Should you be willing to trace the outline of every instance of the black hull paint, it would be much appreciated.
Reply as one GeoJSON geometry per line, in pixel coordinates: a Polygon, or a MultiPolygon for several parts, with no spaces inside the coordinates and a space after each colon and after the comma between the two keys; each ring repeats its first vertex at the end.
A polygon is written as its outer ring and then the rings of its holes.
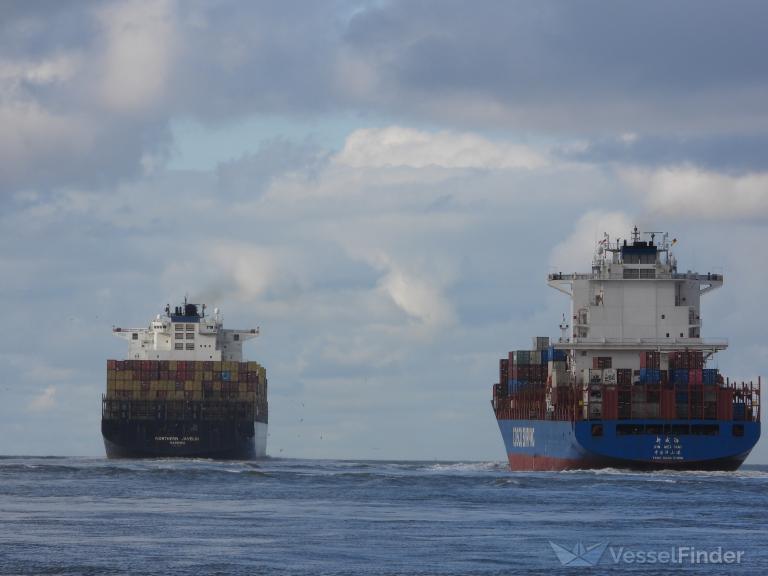
{"type": "Polygon", "coordinates": [[[249,460],[257,458],[260,452],[256,445],[257,440],[253,421],[207,421],[201,422],[179,421],[116,420],[103,420],[101,425],[107,459],[175,457],[249,460]]]}

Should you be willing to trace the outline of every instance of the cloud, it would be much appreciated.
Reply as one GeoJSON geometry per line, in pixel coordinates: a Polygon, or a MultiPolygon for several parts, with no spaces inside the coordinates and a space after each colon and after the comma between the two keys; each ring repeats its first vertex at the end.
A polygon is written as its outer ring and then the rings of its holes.
{"type": "Polygon", "coordinates": [[[708,171],[689,166],[681,166],[656,169],[625,169],[620,172],[622,177],[643,199],[648,209],[653,213],[668,216],[714,220],[763,220],[768,218],[768,173],[752,173],[738,176],[708,171]]]}
{"type": "Polygon", "coordinates": [[[97,12],[105,33],[105,44],[101,70],[100,92],[105,106],[117,112],[137,112],[155,107],[165,94],[165,88],[170,75],[175,31],[174,23],[177,19],[171,0],[152,1],[148,0],[130,0],[126,2],[108,4],[97,12]]]}
{"type": "Polygon", "coordinates": [[[81,55],[73,53],[54,53],[48,57],[37,60],[32,59],[26,60],[6,60],[0,59],[0,80],[6,93],[14,89],[18,90],[23,84],[42,86],[69,81],[81,66],[81,55]]]}
{"type": "Polygon", "coordinates": [[[33,398],[28,405],[28,409],[33,412],[45,412],[53,409],[56,405],[56,395],[57,391],[56,387],[51,385],[45,388],[43,392],[33,398]]]}
{"type": "MultiPolygon", "coordinates": [[[[332,9],[313,3],[303,5],[299,17],[292,3],[206,3],[130,0],[105,3],[4,5],[0,31],[0,192],[85,186],[108,193],[116,183],[141,176],[148,166],[156,170],[170,154],[170,122],[187,119],[217,128],[251,117],[291,117],[309,121],[330,114],[354,118],[386,118],[391,128],[359,133],[338,159],[353,166],[440,166],[452,168],[535,168],[547,163],[547,155],[529,146],[499,142],[481,131],[510,131],[534,141],[566,135],[576,141],[614,134],[639,135],[619,142],[644,158],[655,159],[654,151],[642,152],[644,138],[675,132],[682,137],[710,139],[713,149],[726,150],[718,141],[742,142],[747,154],[726,154],[737,166],[762,161],[747,142],[764,140],[768,127],[763,113],[768,84],[759,55],[768,51],[767,38],[758,24],[766,19],[766,4],[750,1],[736,11],[724,6],[701,10],[695,1],[687,0],[661,12],[645,3],[623,3],[608,11],[597,2],[575,6],[560,3],[488,2],[469,10],[462,2],[341,2],[332,9]],[[430,132],[396,128],[417,123],[438,128],[430,132]]],[[[704,149],[699,155],[708,163],[724,156],[704,149]]]]}
{"type": "Polygon", "coordinates": [[[590,163],[596,165],[613,165],[653,169],[657,167],[682,166],[697,167],[705,170],[737,174],[768,171],[768,156],[763,152],[768,146],[768,133],[759,133],[711,134],[689,136],[627,133],[588,140],[560,143],[553,147],[552,155],[562,161],[574,161],[590,163]]]}
{"type": "Polygon", "coordinates": [[[550,255],[550,265],[565,273],[585,271],[591,266],[592,257],[598,241],[603,240],[603,233],[608,233],[613,241],[620,237],[628,238],[634,225],[630,216],[622,212],[598,211],[586,212],[576,223],[572,232],[568,237],[553,248],[550,255]]]}
{"type": "Polygon", "coordinates": [[[380,129],[358,129],[347,137],[344,147],[335,159],[338,163],[353,167],[372,167],[405,166],[415,168],[434,166],[448,168],[511,169],[518,168],[533,169],[545,166],[547,162],[544,155],[528,147],[504,142],[493,142],[476,134],[466,133],[456,133],[445,131],[432,133],[399,126],[391,126],[380,129]]]}
{"type": "Polygon", "coordinates": [[[740,12],[716,5],[704,10],[693,0],[662,10],[645,3],[621,3],[606,11],[598,1],[576,4],[547,1],[533,5],[523,2],[487,2],[468,11],[462,2],[423,3],[393,2],[372,5],[357,12],[346,30],[345,40],[361,57],[375,63],[376,76],[386,80],[378,99],[402,113],[412,112],[450,123],[460,122],[555,131],[665,131],[671,127],[689,133],[738,128],[751,132],[757,124],[765,130],[766,122],[761,110],[768,85],[759,54],[766,51],[766,40],[757,23],[766,17],[766,5],[751,1],[740,12]],[[496,111],[483,117],[483,109],[496,111]]]}
{"type": "Polygon", "coordinates": [[[424,326],[430,329],[443,328],[450,326],[456,321],[455,313],[450,303],[441,292],[439,288],[424,278],[406,272],[390,263],[387,272],[380,282],[380,287],[395,303],[399,307],[411,317],[417,320],[424,326]]]}
{"type": "Polygon", "coordinates": [[[318,147],[307,142],[298,144],[282,139],[263,142],[256,153],[244,155],[238,158],[220,163],[216,170],[220,192],[231,198],[255,198],[264,193],[271,182],[278,176],[295,173],[311,177],[326,166],[326,153],[318,147]]]}

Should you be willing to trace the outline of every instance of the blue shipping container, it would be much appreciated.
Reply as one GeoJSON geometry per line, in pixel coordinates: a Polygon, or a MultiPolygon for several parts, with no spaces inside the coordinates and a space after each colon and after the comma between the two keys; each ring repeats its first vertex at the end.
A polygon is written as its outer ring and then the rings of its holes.
{"type": "Polygon", "coordinates": [[[660,383],[660,370],[656,369],[644,368],[640,368],[640,383],[660,383]]]}
{"type": "Polygon", "coordinates": [[[679,369],[672,371],[672,376],[671,381],[677,383],[685,383],[687,386],[689,379],[689,374],[688,370],[679,369]]]}

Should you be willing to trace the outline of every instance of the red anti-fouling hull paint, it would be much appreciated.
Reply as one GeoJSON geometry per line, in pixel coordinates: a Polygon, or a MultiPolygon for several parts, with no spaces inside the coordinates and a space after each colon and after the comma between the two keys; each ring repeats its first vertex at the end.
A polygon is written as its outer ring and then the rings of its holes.
{"type": "Polygon", "coordinates": [[[681,463],[673,462],[657,463],[653,462],[641,463],[618,459],[587,459],[567,459],[543,456],[533,456],[517,454],[507,454],[511,471],[551,471],[582,470],[608,468],[621,468],[637,470],[684,470],[733,471],[739,468],[748,454],[740,455],[736,457],[702,461],[693,463],[681,463]]]}
{"type": "MultiPolygon", "coordinates": [[[[594,467],[596,464],[586,460],[576,459],[570,459],[522,454],[508,454],[510,469],[514,471],[558,471],[576,469],[584,469],[594,467]]],[[[597,465],[597,467],[606,467],[597,465]]]]}

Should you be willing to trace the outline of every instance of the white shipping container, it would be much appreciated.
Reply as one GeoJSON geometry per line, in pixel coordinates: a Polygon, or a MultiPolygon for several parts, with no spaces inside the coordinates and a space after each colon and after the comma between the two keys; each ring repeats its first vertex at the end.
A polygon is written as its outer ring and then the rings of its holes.
{"type": "Polygon", "coordinates": [[[617,372],[615,368],[608,369],[604,369],[602,372],[602,380],[604,384],[611,385],[616,385],[617,381],[617,372]]]}

